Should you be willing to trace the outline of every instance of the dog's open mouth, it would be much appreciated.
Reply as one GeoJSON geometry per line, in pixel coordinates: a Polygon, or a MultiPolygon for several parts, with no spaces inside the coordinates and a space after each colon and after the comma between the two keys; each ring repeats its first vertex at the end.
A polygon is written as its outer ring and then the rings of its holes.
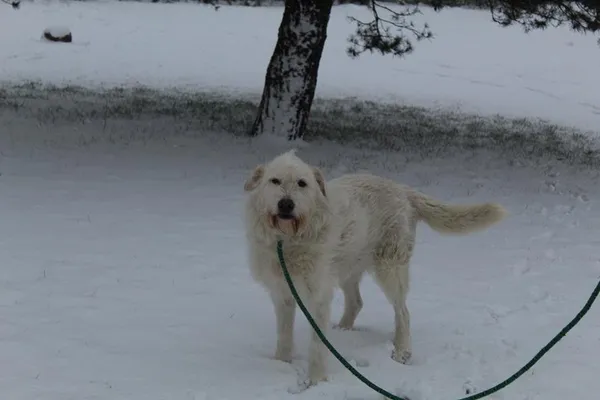
{"type": "Polygon", "coordinates": [[[271,215],[271,225],[276,229],[287,235],[293,236],[297,234],[302,223],[302,219],[294,215],[290,214],[278,214],[276,215],[271,215]]]}

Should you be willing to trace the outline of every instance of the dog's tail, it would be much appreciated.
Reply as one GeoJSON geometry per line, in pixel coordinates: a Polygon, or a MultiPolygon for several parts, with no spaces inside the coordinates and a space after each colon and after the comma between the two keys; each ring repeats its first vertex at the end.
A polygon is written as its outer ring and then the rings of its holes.
{"type": "Polygon", "coordinates": [[[419,219],[423,220],[433,229],[441,233],[450,234],[467,234],[475,231],[484,229],[500,221],[506,216],[507,212],[501,205],[494,203],[488,203],[468,205],[454,205],[446,204],[429,197],[422,193],[415,191],[411,191],[409,195],[410,202],[417,211],[419,219]]]}

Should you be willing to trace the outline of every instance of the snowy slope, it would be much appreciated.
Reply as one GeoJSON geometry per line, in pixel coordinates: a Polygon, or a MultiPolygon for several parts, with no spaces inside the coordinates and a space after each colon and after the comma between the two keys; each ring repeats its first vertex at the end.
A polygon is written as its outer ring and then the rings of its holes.
{"type": "MultiPolygon", "coordinates": [[[[262,88],[265,70],[273,48],[282,11],[280,7],[248,8],[223,6],[216,12],[212,7],[193,4],[157,4],[116,2],[24,2],[18,12],[4,6],[0,15],[0,81],[41,80],[48,83],[113,86],[142,84],[160,88],[176,86],[180,88],[233,91],[259,94],[262,88]],[[54,24],[72,29],[74,43],[69,45],[43,42],[39,40],[42,30],[54,24]]],[[[600,130],[600,73],[600,49],[596,44],[596,37],[579,35],[562,28],[524,34],[519,27],[502,28],[492,23],[487,11],[447,10],[437,14],[427,8],[417,21],[428,21],[437,37],[429,42],[418,43],[415,53],[403,60],[368,54],[355,61],[345,56],[346,40],[353,28],[346,17],[352,15],[366,20],[370,16],[365,8],[353,6],[334,7],[316,95],[327,97],[353,96],[402,102],[413,105],[460,107],[469,112],[545,118],[555,122],[595,131],[600,130]]]]}
{"type": "MultiPolygon", "coordinates": [[[[241,229],[242,185],[249,168],[278,152],[206,132],[204,140],[175,138],[136,145],[101,144],[77,148],[79,135],[102,137],[103,124],[42,126],[4,114],[0,124],[11,132],[0,136],[0,381],[2,398],[23,400],[118,399],[139,400],[180,399],[380,399],[331,359],[331,380],[298,395],[289,394],[305,366],[310,329],[299,313],[297,320],[297,357],[292,366],[270,359],[275,343],[274,315],[267,295],[251,280],[245,262],[245,248],[241,229]],[[48,135],[70,137],[48,146],[48,135]]],[[[405,182],[441,199],[462,202],[496,200],[511,211],[508,220],[483,233],[465,237],[443,237],[421,225],[412,270],[412,288],[409,304],[412,313],[415,365],[401,366],[390,359],[393,318],[391,307],[369,278],[363,284],[365,307],[357,322],[359,331],[329,333],[341,352],[362,366],[361,371],[381,385],[417,400],[455,399],[464,395],[466,390],[483,390],[517,370],[577,312],[600,276],[599,237],[599,180],[597,172],[578,171],[550,163],[519,160],[511,166],[491,154],[467,154],[450,159],[407,162],[406,155],[362,151],[330,144],[300,151],[312,163],[321,163],[330,178],[346,171],[368,170],[405,182]]],[[[592,399],[599,390],[600,307],[596,307],[582,324],[531,372],[494,399],[533,400],[592,399]]],[[[342,304],[339,292],[334,303],[333,322],[341,316],[342,304]]],[[[163,129],[159,121],[145,129],[163,129]]]]}

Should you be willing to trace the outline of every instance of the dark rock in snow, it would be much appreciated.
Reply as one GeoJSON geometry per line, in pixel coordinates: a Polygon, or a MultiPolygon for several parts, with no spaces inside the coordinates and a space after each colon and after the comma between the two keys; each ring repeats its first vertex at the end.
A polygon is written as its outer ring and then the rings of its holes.
{"type": "Polygon", "coordinates": [[[63,27],[51,27],[45,29],[43,33],[43,38],[49,41],[57,42],[70,43],[72,42],[72,35],[71,31],[67,28],[63,27]]]}

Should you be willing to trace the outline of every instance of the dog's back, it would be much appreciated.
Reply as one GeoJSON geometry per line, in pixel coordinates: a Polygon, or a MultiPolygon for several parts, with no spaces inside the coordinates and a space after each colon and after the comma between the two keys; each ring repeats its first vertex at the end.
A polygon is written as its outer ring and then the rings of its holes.
{"type": "Polygon", "coordinates": [[[410,257],[414,243],[417,222],[422,220],[435,230],[442,233],[464,234],[483,229],[501,220],[505,215],[505,209],[494,203],[467,205],[451,205],[436,200],[405,185],[400,184],[386,178],[368,174],[348,174],[329,181],[327,185],[332,212],[339,229],[338,252],[347,258],[351,255],[372,261],[372,257],[395,257],[394,253],[400,252],[410,257]]]}
{"type": "Polygon", "coordinates": [[[408,196],[409,188],[385,178],[368,174],[349,174],[333,179],[327,183],[328,196],[335,226],[338,237],[336,249],[338,265],[344,264],[344,270],[350,264],[365,264],[354,268],[363,269],[372,263],[377,254],[399,246],[406,247],[412,247],[418,215],[411,203],[408,196]]]}

